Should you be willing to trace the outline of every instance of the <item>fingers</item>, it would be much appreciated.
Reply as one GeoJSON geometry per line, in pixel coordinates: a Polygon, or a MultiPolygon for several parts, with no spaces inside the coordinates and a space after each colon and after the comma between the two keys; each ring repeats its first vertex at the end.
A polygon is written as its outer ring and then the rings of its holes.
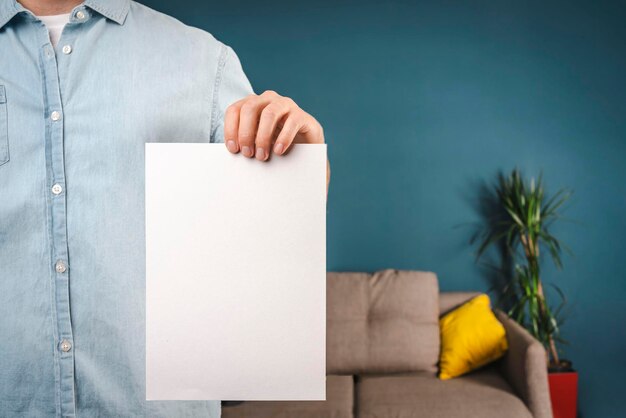
{"type": "Polygon", "coordinates": [[[295,137],[303,125],[302,120],[297,117],[288,117],[285,121],[283,126],[275,142],[273,150],[275,154],[279,155],[283,155],[287,150],[292,143],[295,137]]]}
{"type": "Polygon", "coordinates": [[[259,122],[259,116],[264,107],[270,103],[269,97],[261,95],[252,97],[245,101],[241,106],[239,117],[238,138],[238,143],[242,153],[246,157],[253,157],[255,154],[255,141],[257,129],[259,122]]]}
{"type": "Polygon", "coordinates": [[[255,141],[256,149],[255,157],[259,160],[264,161],[268,159],[270,153],[272,141],[274,138],[279,123],[283,118],[287,117],[292,107],[293,102],[290,98],[279,97],[264,108],[261,113],[255,141]]]}
{"type": "Polygon", "coordinates": [[[224,127],[224,134],[225,144],[227,148],[231,153],[235,153],[239,152],[238,136],[239,124],[239,118],[241,107],[246,99],[242,99],[234,103],[227,108],[225,112],[224,127]]]}
{"type": "Polygon", "coordinates": [[[323,143],[323,134],[320,125],[315,119],[305,112],[290,98],[283,97],[272,91],[267,91],[258,96],[253,94],[231,105],[226,109],[224,125],[224,138],[227,149],[232,153],[241,152],[244,156],[264,161],[268,160],[271,151],[278,155],[284,155],[293,142],[323,143]]]}

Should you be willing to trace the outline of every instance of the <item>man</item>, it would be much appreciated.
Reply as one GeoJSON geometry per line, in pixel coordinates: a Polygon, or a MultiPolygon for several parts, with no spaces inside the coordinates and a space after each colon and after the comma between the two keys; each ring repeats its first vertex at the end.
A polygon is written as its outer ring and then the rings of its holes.
{"type": "Polygon", "coordinates": [[[255,96],[234,51],[208,34],[129,0],[0,0],[0,338],[0,416],[98,417],[219,417],[219,401],[145,402],[144,143],[149,142],[224,142],[229,152],[266,162],[272,158],[283,158],[292,143],[324,143],[322,126],[291,100],[270,91],[255,96]]]}

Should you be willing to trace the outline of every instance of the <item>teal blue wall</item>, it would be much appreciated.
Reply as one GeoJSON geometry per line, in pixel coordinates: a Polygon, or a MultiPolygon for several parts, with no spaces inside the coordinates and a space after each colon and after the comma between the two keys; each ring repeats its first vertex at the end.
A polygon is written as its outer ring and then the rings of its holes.
{"type": "Polygon", "coordinates": [[[563,224],[555,230],[576,254],[565,258],[565,269],[559,273],[548,265],[544,278],[561,286],[570,300],[570,316],[562,331],[571,344],[564,350],[580,372],[580,409],[584,418],[625,416],[626,357],[626,144],[626,2],[430,1],[357,1],[353,2],[241,1],[160,0],[146,3],[187,23],[207,30],[236,49],[257,93],[270,88],[292,97],[325,125],[333,176],[328,203],[328,268],[332,270],[374,270],[383,268],[424,269],[438,272],[442,289],[488,289],[489,283],[474,262],[466,228],[454,226],[476,220],[477,184],[492,179],[496,172],[518,166],[529,174],[543,170],[549,188],[573,187],[576,194],[566,215],[580,222],[563,224]]]}

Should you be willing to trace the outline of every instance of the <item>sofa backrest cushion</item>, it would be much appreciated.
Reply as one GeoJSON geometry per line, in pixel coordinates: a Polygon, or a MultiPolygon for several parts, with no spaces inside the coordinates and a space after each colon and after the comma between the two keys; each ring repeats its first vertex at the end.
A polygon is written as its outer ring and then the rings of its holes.
{"type": "Polygon", "coordinates": [[[388,373],[418,371],[436,372],[440,344],[439,323],[439,295],[437,278],[434,273],[413,271],[385,270],[373,274],[363,273],[328,273],[327,280],[327,374],[388,373]]]}
{"type": "Polygon", "coordinates": [[[475,297],[481,294],[480,292],[462,291],[458,291],[454,292],[440,292],[439,296],[440,316],[442,316],[456,308],[475,297]]]}

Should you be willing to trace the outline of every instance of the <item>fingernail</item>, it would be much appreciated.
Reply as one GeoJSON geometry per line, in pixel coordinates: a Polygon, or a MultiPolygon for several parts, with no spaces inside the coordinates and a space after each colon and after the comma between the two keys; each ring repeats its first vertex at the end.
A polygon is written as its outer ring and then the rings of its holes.
{"type": "Polygon", "coordinates": [[[235,153],[238,151],[236,143],[232,140],[228,140],[226,145],[228,150],[233,153],[235,153]]]}
{"type": "Polygon", "coordinates": [[[282,143],[276,143],[274,147],[274,153],[277,154],[281,155],[283,153],[284,147],[282,143]]]}
{"type": "Polygon", "coordinates": [[[265,160],[265,153],[264,149],[259,147],[256,151],[256,157],[257,159],[262,161],[265,160]]]}
{"type": "Polygon", "coordinates": [[[242,148],[242,152],[244,156],[248,157],[252,157],[253,155],[253,153],[250,147],[246,146],[245,146],[242,148]]]}

